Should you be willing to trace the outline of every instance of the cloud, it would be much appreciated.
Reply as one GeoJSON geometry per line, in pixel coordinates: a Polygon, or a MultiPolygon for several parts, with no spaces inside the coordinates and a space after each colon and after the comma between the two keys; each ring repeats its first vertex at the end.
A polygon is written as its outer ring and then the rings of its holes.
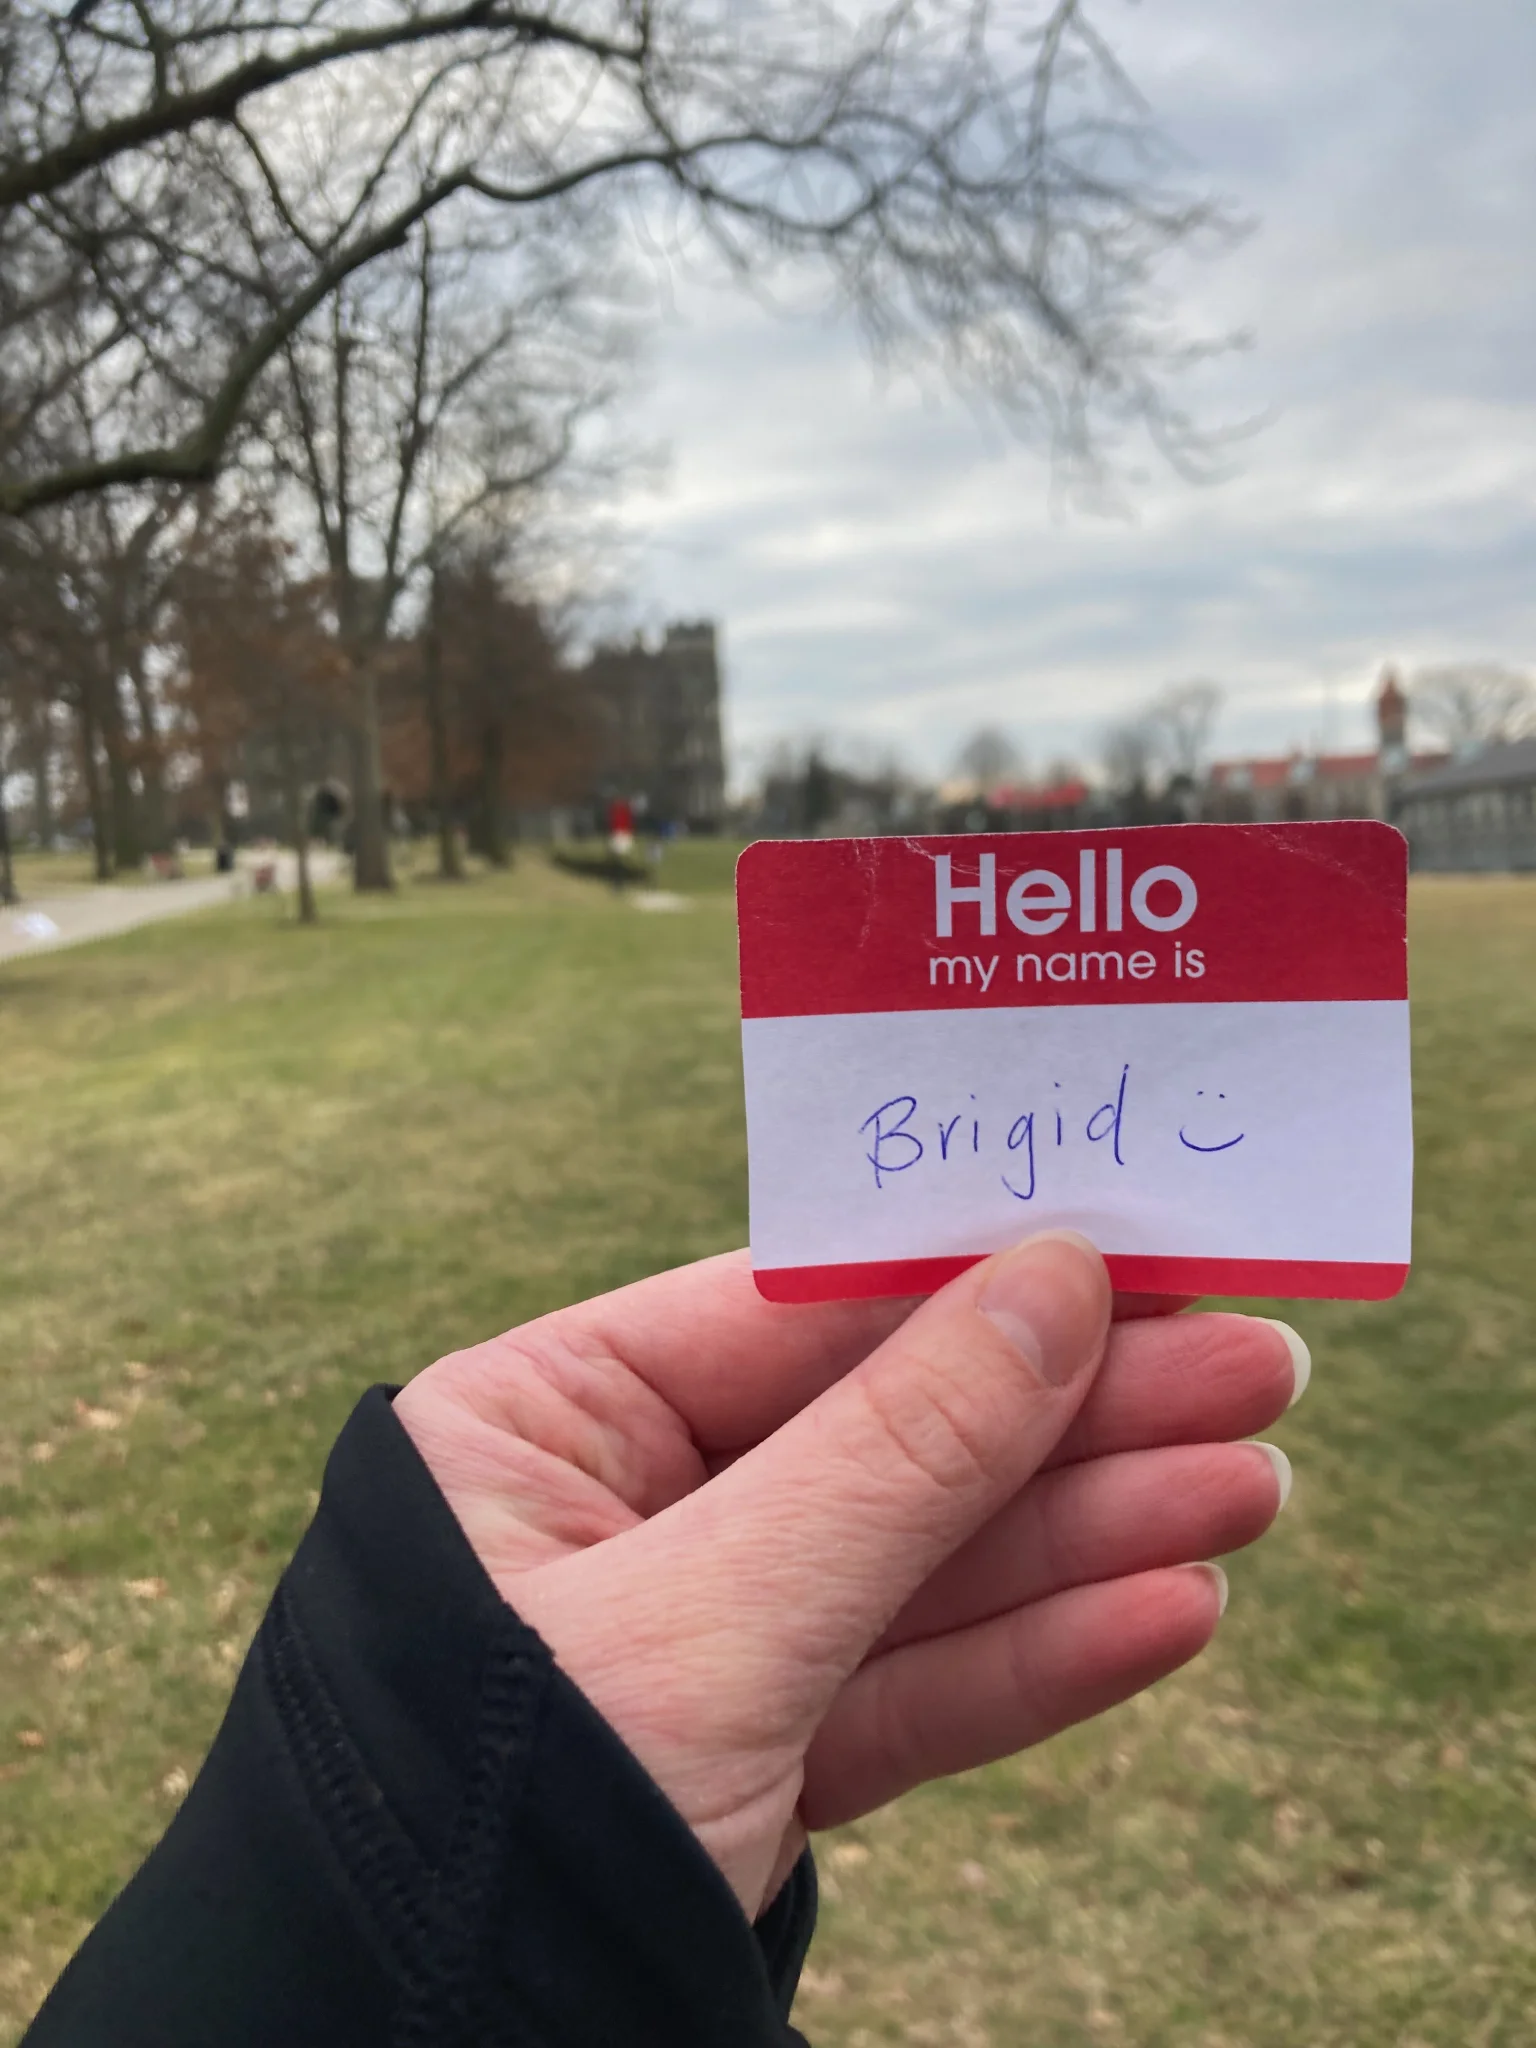
{"type": "Polygon", "coordinates": [[[836,730],[899,746],[914,766],[941,768],[975,723],[1006,722],[1036,755],[1091,748],[1104,719],[1175,677],[1213,676],[1228,693],[1217,741],[1228,749],[1364,739],[1367,695],[1380,664],[1474,655],[1527,664],[1536,660],[1536,400],[1531,339],[1536,317],[1536,132],[1526,104],[1536,65],[1536,14],[1524,0],[1474,0],[1453,10],[1424,0],[1252,0],[1240,10],[1201,0],[1154,0],[1098,16],[1193,170],[1258,217],[1257,231],[1221,263],[1180,265],[1178,303],[1195,327],[1253,330],[1255,347],[1202,373],[1206,416],[1263,419],[1222,482],[1192,487],[1149,463],[1130,482],[1127,518],[1061,513],[1039,454],[1014,446],[960,402],[872,372],[849,331],[816,319],[779,320],[727,289],[686,281],[662,336],[643,429],[672,443],[671,488],[627,508],[642,545],[640,595],[650,617],[714,614],[724,625],[732,737],[750,749],[781,733],[836,730]]]}

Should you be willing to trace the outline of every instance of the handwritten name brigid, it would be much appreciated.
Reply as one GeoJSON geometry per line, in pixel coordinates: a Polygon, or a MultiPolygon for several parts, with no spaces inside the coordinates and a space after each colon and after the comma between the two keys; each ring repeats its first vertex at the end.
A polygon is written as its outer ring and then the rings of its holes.
{"type": "MultiPolygon", "coordinates": [[[[923,1168],[925,1180],[953,1163],[986,1153],[999,1162],[1002,1186],[1019,1202],[1034,1199],[1052,1154],[1094,1147],[1118,1169],[1132,1164],[1136,1125],[1130,1063],[1126,1061],[1112,1090],[1084,1116],[1081,1102],[1074,1105],[1056,1081],[1045,1104],[1023,1110],[1008,1122],[988,1117],[973,1107],[954,1112],[947,1104],[936,1114],[913,1093],[900,1093],[887,1099],[858,1126],[878,1191],[893,1178],[923,1168]]],[[[1183,1150],[1206,1157],[1231,1152],[1247,1135],[1230,1116],[1225,1091],[1196,1089],[1189,1113],[1177,1127],[1177,1141],[1183,1150]]]]}

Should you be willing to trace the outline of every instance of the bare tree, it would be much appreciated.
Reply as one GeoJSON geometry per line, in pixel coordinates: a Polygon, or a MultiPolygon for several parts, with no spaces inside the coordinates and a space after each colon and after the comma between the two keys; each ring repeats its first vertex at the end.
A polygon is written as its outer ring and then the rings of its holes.
{"type": "Polygon", "coordinates": [[[1107,785],[1127,825],[1152,822],[1156,811],[1154,789],[1160,758],[1160,736],[1150,714],[1143,712],[1127,716],[1108,725],[1101,734],[1099,751],[1107,785]]]}
{"type": "Polygon", "coordinates": [[[1205,767],[1210,737],[1221,700],[1220,687],[1204,680],[1168,686],[1143,706],[1106,726],[1100,738],[1100,756],[1106,781],[1126,824],[1137,824],[1192,816],[1205,767]]]}
{"type": "Polygon", "coordinates": [[[1414,676],[1409,698],[1413,717],[1458,753],[1520,737],[1536,729],[1536,687],[1529,676],[1496,663],[1466,663],[1426,668],[1414,676]]]}
{"type": "Polygon", "coordinates": [[[1023,756],[1007,733],[995,727],[985,726],[976,730],[961,747],[955,757],[958,772],[985,793],[1012,779],[1018,778],[1023,773],[1023,756]]]}
{"type": "Polygon", "coordinates": [[[421,701],[427,733],[428,779],[438,850],[438,878],[443,881],[461,881],[465,878],[453,801],[449,683],[445,674],[444,647],[447,602],[441,561],[432,561],[420,645],[421,673],[421,701]]]}
{"type": "Polygon", "coordinates": [[[154,648],[190,507],[177,492],[158,487],[130,493],[94,494],[7,526],[0,535],[0,571],[40,672],[55,675],[57,700],[69,706],[77,727],[85,779],[90,795],[98,874],[137,867],[146,851],[163,847],[168,829],[163,786],[163,736],[153,674],[154,648]]]}
{"type": "Polygon", "coordinates": [[[295,576],[291,551],[265,522],[237,515],[200,535],[200,545],[181,566],[176,582],[176,636],[182,667],[182,699],[207,771],[224,772],[237,759],[249,770],[264,758],[279,792],[284,826],[295,849],[299,922],[312,925],[318,917],[308,858],[310,804],[327,738],[335,726],[340,660],[336,637],[326,615],[331,596],[324,582],[295,576]]]}
{"type": "Polygon", "coordinates": [[[381,767],[379,668],[402,599],[414,583],[419,590],[457,542],[509,517],[509,508],[541,492],[573,488],[570,471],[586,468],[582,434],[620,389],[629,326],[622,288],[599,268],[612,238],[569,214],[546,221],[550,232],[439,249],[430,223],[417,230],[412,245],[337,291],[324,317],[289,341],[263,422],[280,474],[297,493],[332,585],[340,645],[352,678],[355,878],[360,889],[390,885],[381,767]]]}
{"type": "Polygon", "coordinates": [[[1198,785],[1204,772],[1210,739],[1222,699],[1222,689],[1213,682],[1196,680],[1169,686],[1150,704],[1148,717],[1168,782],[1192,789],[1198,785]]]}
{"type": "Polygon", "coordinates": [[[846,734],[818,736],[795,742],[780,740],[768,748],[763,759],[755,807],[762,831],[814,835],[830,829],[861,834],[922,830],[931,822],[932,793],[914,782],[894,748],[846,734]]]}
{"type": "Polygon", "coordinates": [[[1183,190],[1138,98],[1078,0],[896,0],[844,12],[802,0],[744,14],[732,0],[557,0],[533,10],[513,0],[310,0],[301,8],[254,13],[243,0],[82,0],[66,14],[41,0],[13,0],[0,17],[0,510],[17,513],[111,484],[210,479],[263,373],[347,283],[436,220],[446,246],[488,207],[528,219],[579,194],[599,195],[667,256],[701,235],[746,278],[809,259],[882,351],[926,353],[1062,452],[1084,456],[1129,427],[1145,427],[1175,462],[1196,462],[1202,444],[1169,389],[1193,351],[1171,334],[1153,285],[1162,258],[1230,225],[1217,205],[1183,190]],[[66,399],[80,390],[110,444],[82,447],[66,399]]]}
{"type": "MultiPolygon", "coordinates": [[[[35,741],[49,708],[47,689],[20,604],[14,574],[8,574],[4,551],[0,549],[0,905],[15,904],[17,897],[12,860],[12,829],[6,789],[14,768],[23,764],[32,777],[34,823],[49,816],[48,760],[39,761],[35,741]],[[29,738],[35,743],[29,755],[29,738]]],[[[50,835],[46,827],[40,836],[45,846],[50,835]]]]}
{"type": "Polygon", "coordinates": [[[9,667],[5,636],[0,634],[0,700],[11,716],[10,773],[23,776],[28,787],[27,818],[30,836],[41,851],[52,851],[55,845],[58,756],[55,700],[34,671],[9,667]]]}
{"type": "Polygon", "coordinates": [[[0,661],[0,906],[13,906],[18,900],[13,868],[10,815],[7,803],[7,784],[10,776],[12,746],[17,727],[16,706],[12,703],[6,686],[8,679],[4,663],[0,661]]]}

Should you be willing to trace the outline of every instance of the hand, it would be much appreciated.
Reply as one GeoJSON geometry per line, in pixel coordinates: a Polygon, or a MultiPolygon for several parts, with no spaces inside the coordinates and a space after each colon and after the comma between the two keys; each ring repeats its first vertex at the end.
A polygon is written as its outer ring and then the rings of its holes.
{"type": "Polygon", "coordinates": [[[1019,1750],[1140,1690],[1205,1647],[1225,1601],[1221,1574],[1189,1564],[1255,1539],[1281,1506],[1283,1460],[1234,1439],[1272,1422],[1299,1392],[1300,1339],[1266,1320],[1223,1314],[1112,1321],[1104,1263],[1083,1238],[1052,1232],[979,1264],[927,1301],[774,1307],[756,1295],[745,1254],[707,1260],[554,1314],[434,1364],[400,1393],[395,1406],[498,1590],[546,1643],[691,1825],[751,1916],[773,1897],[811,1829],[849,1820],[923,1781],[1019,1750]]]}

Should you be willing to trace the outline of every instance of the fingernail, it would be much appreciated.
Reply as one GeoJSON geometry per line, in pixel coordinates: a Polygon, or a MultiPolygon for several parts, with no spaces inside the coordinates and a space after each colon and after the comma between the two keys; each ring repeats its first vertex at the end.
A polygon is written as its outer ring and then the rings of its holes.
{"type": "Polygon", "coordinates": [[[1218,1599],[1218,1617],[1225,1614],[1229,1597],[1229,1583],[1226,1573],[1218,1564],[1203,1561],[1188,1568],[1206,1575],[1214,1585],[1218,1599]]]}
{"type": "Polygon", "coordinates": [[[1294,1406],[1306,1390],[1311,1378],[1312,1364],[1309,1348],[1296,1330],[1282,1320],[1257,1316],[1254,1320],[1268,1324],[1280,1334],[1286,1345],[1292,1365],[1294,1385],[1288,1407],[1294,1406]]]}
{"type": "Polygon", "coordinates": [[[1275,1476],[1279,1495],[1278,1508],[1283,1509],[1291,1494],[1293,1479],[1293,1468],[1287,1454],[1276,1445],[1262,1441],[1253,1441],[1251,1447],[1263,1453],[1270,1464],[1275,1476]]]}
{"type": "Polygon", "coordinates": [[[1099,1355],[1107,1328],[1111,1301],[1107,1272],[1094,1245],[1074,1231],[1057,1231],[1031,1239],[996,1261],[978,1298],[976,1307],[1032,1366],[1046,1385],[1061,1386],[1071,1381],[1099,1355]]]}

